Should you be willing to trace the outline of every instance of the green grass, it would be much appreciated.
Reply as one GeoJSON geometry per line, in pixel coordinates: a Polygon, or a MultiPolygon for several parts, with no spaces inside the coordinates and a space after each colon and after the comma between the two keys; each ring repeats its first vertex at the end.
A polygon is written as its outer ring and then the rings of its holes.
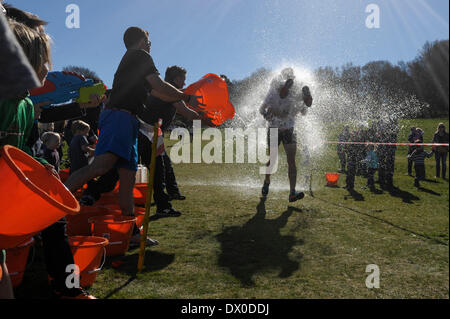
{"type": "MultiPolygon", "coordinates": [[[[366,184],[366,179],[357,176],[355,188],[360,196],[352,196],[343,188],[345,176],[341,176],[338,188],[325,187],[324,171],[336,171],[338,165],[335,146],[329,146],[324,156],[327,160],[319,165],[313,175],[313,195],[291,205],[287,202],[288,190],[287,167],[282,149],[279,171],[273,176],[272,185],[267,201],[260,201],[260,190],[262,179],[258,172],[259,164],[179,164],[174,167],[180,187],[187,200],[174,202],[174,207],[184,212],[181,217],[158,219],[150,222],[150,236],[160,241],[160,246],[147,248],[145,268],[141,274],[135,275],[138,250],[129,251],[126,256],[108,259],[90,292],[100,298],[449,298],[449,236],[449,183],[441,179],[434,180],[434,159],[428,159],[426,163],[428,181],[422,182],[423,190],[413,188],[413,178],[406,176],[406,148],[399,148],[396,158],[395,192],[381,191],[376,194],[360,188],[366,184]],[[368,289],[365,285],[368,264],[377,264],[380,270],[380,289],[368,289]],[[113,268],[110,263],[118,258],[125,263],[118,268],[113,268]]],[[[41,258],[38,253],[26,276],[24,283],[15,293],[20,298],[36,298],[47,297],[42,291],[47,279],[41,258]]],[[[448,128],[448,119],[403,121],[399,141],[405,141],[411,123],[425,129],[425,141],[430,142],[438,122],[443,121],[448,128]]],[[[298,180],[301,187],[302,177],[299,173],[298,180]]],[[[167,141],[168,148],[175,143],[167,141]]]]}

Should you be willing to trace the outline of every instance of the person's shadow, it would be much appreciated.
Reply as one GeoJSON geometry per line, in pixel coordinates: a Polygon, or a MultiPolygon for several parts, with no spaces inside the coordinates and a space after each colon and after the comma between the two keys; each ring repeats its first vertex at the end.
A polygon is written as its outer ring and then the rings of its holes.
{"type": "Polygon", "coordinates": [[[348,190],[350,196],[356,201],[365,201],[365,200],[364,196],[360,193],[353,189],[349,189],[351,190],[348,190]]]}
{"type": "Polygon", "coordinates": [[[433,191],[433,190],[428,189],[423,187],[419,187],[418,189],[419,191],[427,193],[433,195],[437,196],[441,196],[441,194],[433,191]]]}
{"type": "Polygon", "coordinates": [[[421,200],[420,199],[420,198],[411,193],[408,192],[397,187],[392,187],[394,188],[388,189],[389,193],[392,197],[395,197],[402,198],[403,202],[405,203],[412,204],[414,200],[415,201],[421,200]]]}
{"type": "Polygon", "coordinates": [[[270,220],[266,219],[265,199],[262,198],[257,207],[257,213],[248,221],[242,226],[232,226],[224,228],[222,233],[216,236],[221,245],[221,252],[218,259],[218,265],[229,269],[231,274],[240,281],[243,286],[254,286],[253,275],[263,270],[280,268],[279,278],[286,278],[299,268],[299,261],[290,259],[288,255],[292,249],[294,245],[303,244],[303,241],[297,239],[291,235],[281,235],[280,232],[282,228],[286,226],[288,219],[294,211],[301,212],[301,210],[294,207],[290,207],[277,218],[270,220]]]}

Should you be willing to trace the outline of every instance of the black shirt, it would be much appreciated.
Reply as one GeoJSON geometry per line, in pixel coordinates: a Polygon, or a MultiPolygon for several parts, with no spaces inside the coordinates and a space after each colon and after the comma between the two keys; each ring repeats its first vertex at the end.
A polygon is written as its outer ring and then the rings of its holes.
{"type": "Polygon", "coordinates": [[[153,74],[159,74],[150,55],[143,50],[130,49],[124,55],[114,76],[114,80],[109,102],[107,107],[125,109],[136,115],[144,103],[151,88],[146,79],[147,76],[153,74]]]}
{"type": "Polygon", "coordinates": [[[59,172],[60,164],[60,158],[59,153],[57,149],[53,150],[48,149],[44,144],[43,147],[44,151],[43,153],[43,157],[49,164],[53,165],[56,171],[59,172]]]}
{"type": "Polygon", "coordinates": [[[89,143],[86,136],[82,135],[76,135],[72,138],[69,149],[70,169],[70,174],[83,167],[88,165],[88,158],[86,154],[82,149],[82,146],[89,145],[89,143]]]}
{"type": "Polygon", "coordinates": [[[147,99],[145,103],[145,107],[138,113],[139,118],[150,125],[154,125],[160,119],[162,119],[162,124],[161,128],[164,132],[170,125],[175,117],[176,113],[176,109],[173,104],[173,102],[166,102],[159,99],[151,95],[147,99]]]}

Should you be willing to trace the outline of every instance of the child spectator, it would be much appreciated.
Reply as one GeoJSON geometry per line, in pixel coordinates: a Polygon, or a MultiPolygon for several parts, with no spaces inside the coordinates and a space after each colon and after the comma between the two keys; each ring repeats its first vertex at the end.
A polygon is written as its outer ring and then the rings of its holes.
{"type": "Polygon", "coordinates": [[[72,123],[72,127],[73,137],[70,144],[69,148],[70,170],[70,174],[71,174],[81,168],[88,165],[89,158],[93,156],[95,149],[89,146],[91,144],[88,140],[90,129],[89,124],[79,120],[72,123]]]}
{"type": "MultiPolygon", "coordinates": [[[[46,267],[49,275],[52,279],[51,284],[55,297],[64,298],[78,298],[89,299],[94,298],[80,288],[68,288],[65,283],[69,274],[65,272],[67,265],[74,264],[74,260],[65,230],[65,221],[63,219],[41,231],[46,267]]],[[[34,87],[27,87],[10,98],[0,97],[0,129],[1,135],[0,146],[8,144],[17,147],[31,155],[31,150],[27,143],[30,136],[34,121],[40,117],[40,109],[38,105],[34,105],[28,97],[27,90],[34,87]]],[[[48,73],[47,65],[51,65],[50,52],[50,39],[42,30],[41,32],[9,18],[9,25],[34,70],[42,86],[48,73]]],[[[58,175],[51,164],[42,159],[37,158],[52,174],[58,175]]]]}
{"type": "Polygon", "coordinates": [[[366,157],[363,161],[366,163],[367,167],[367,188],[368,186],[371,191],[375,190],[374,179],[374,175],[378,168],[379,163],[378,162],[378,157],[375,151],[375,145],[370,143],[367,147],[367,153],[366,157]]]}
{"type": "MultiPolygon", "coordinates": [[[[408,140],[410,144],[414,143],[417,138],[417,131],[416,127],[412,126],[411,128],[410,126],[410,133],[408,136],[408,140]]],[[[409,157],[408,159],[408,171],[406,175],[408,176],[412,176],[412,170],[413,162],[409,157]]],[[[412,154],[412,153],[414,150],[414,146],[410,145],[408,148],[408,155],[412,154]]]]}
{"type": "Polygon", "coordinates": [[[61,138],[58,133],[50,132],[45,132],[41,137],[43,144],[43,158],[49,163],[54,166],[55,170],[59,173],[60,163],[60,155],[58,149],[61,143],[61,138]]]}
{"type": "MultiPolygon", "coordinates": [[[[423,145],[418,145],[412,153],[412,154],[408,155],[408,158],[411,158],[414,163],[414,166],[416,175],[414,183],[414,186],[419,188],[420,187],[420,183],[418,183],[422,180],[425,180],[426,173],[425,172],[425,158],[430,158],[433,154],[433,152],[427,153],[424,149],[423,145]]],[[[420,140],[416,140],[415,143],[421,143],[420,140]]]]}
{"type": "Polygon", "coordinates": [[[45,132],[53,132],[54,130],[54,123],[42,123],[38,122],[38,134],[36,142],[33,145],[31,149],[34,156],[41,157],[43,158],[44,152],[44,146],[42,138],[45,132]]]}
{"type": "MultiPolygon", "coordinates": [[[[440,165],[442,161],[442,177],[445,181],[446,177],[446,164],[447,154],[449,151],[449,146],[438,146],[433,150],[435,150],[436,170],[436,178],[440,178],[441,174],[440,165]]],[[[446,132],[444,123],[439,123],[437,130],[434,135],[432,143],[447,144],[449,143],[449,133],[446,132]]]]}

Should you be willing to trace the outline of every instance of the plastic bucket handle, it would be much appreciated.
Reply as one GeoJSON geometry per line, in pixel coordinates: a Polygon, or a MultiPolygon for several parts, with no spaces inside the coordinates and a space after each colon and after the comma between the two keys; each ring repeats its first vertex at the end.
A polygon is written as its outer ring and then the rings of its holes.
{"type": "Polygon", "coordinates": [[[92,270],[91,270],[86,273],[91,274],[101,271],[105,263],[106,259],[106,249],[107,248],[103,247],[103,259],[102,263],[99,267],[99,268],[92,270]]]}

